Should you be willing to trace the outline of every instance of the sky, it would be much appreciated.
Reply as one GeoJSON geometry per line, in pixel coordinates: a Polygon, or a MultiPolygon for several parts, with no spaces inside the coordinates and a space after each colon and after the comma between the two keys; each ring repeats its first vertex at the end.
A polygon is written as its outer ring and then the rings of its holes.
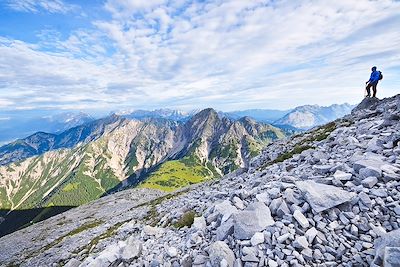
{"type": "Polygon", "coordinates": [[[174,108],[187,110],[211,107],[224,111],[259,108],[270,109],[286,109],[305,104],[327,105],[346,102],[354,104],[362,100],[365,86],[372,66],[377,66],[384,76],[378,87],[378,97],[387,97],[400,93],[400,1],[381,0],[377,1],[355,0],[316,1],[242,0],[172,0],[0,0],[0,110],[12,111],[31,110],[80,110],[90,112],[130,109],[174,108]]]}

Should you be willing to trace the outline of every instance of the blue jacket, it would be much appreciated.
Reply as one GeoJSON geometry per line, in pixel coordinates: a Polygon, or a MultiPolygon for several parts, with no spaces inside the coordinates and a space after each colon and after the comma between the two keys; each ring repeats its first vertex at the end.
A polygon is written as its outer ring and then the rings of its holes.
{"type": "Polygon", "coordinates": [[[376,70],[372,72],[370,77],[369,82],[377,82],[379,81],[380,73],[380,72],[376,70]]]}

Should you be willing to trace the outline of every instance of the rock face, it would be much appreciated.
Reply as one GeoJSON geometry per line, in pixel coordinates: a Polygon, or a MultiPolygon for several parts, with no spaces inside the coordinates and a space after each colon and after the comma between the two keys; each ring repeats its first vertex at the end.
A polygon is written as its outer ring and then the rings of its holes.
{"type": "Polygon", "coordinates": [[[192,186],[170,195],[163,195],[156,191],[125,191],[106,197],[11,234],[0,238],[0,261],[3,265],[46,266],[71,264],[83,266],[380,266],[394,266],[398,263],[400,220],[400,150],[398,139],[399,122],[388,118],[400,114],[400,96],[382,100],[368,109],[356,110],[349,116],[290,139],[277,141],[265,148],[260,155],[251,160],[248,170],[229,174],[219,179],[192,186]],[[378,169],[381,175],[365,177],[364,169],[372,167],[378,169]],[[139,253],[131,244],[139,244],[140,256],[130,257],[139,253]],[[370,161],[384,163],[373,166],[370,161]]]}

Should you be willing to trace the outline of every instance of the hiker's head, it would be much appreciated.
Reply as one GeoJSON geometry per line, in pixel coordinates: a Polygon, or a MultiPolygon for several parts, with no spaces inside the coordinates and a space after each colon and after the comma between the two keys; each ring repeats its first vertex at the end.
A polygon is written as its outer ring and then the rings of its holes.
{"type": "Polygon", "coordinates": [[[376,71],[377,67],[376,69],[376,66],[373,66],[372,69],[372,71],[376,71]]]}

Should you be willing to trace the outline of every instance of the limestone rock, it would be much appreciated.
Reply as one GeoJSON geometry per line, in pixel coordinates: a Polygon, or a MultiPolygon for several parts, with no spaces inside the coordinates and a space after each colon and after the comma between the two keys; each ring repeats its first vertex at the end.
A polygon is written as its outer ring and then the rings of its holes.
{"type": "Polygon", "coordinates": [[[313,210],[318,213],[326,210],[341,204],[350,201],[354,197],[353,193],[345,191],[334,186],[317,183],[311,180],[303,181],[296,182],[296,186],[302,191],[306,200],[310,205],[313,210]]]}
{"type": "Polygon", "coordinates": [[[221,260],[225,260],[227,264],[227,266],[232,267],[233,267],[235,260],[235,256],[233,252],[226,243],[225,243],[221,241],[215,241],[210,247],[209,253],[210,259],[212,266],[220,266],[221,260]]]}
{"type": "Polygon", "coordinates": [[[305,216],[300,212],[302,211],[296,210],[295,210],[293,214],[293,216],[300,225],[304,228],[310,227],[309,226],[309,222],[305,216]]]}
{"type": "Polygon", "coordinates": [[[257,232],[263,231],[266,227],[275,224],[274,220],[271,215],[269,208],[264,204],[260,202],[255,202],[249,206],[246,210],[238,212],[234,216],[234,237],[241,240],[245,239],[249,239],[257,232]]]}

